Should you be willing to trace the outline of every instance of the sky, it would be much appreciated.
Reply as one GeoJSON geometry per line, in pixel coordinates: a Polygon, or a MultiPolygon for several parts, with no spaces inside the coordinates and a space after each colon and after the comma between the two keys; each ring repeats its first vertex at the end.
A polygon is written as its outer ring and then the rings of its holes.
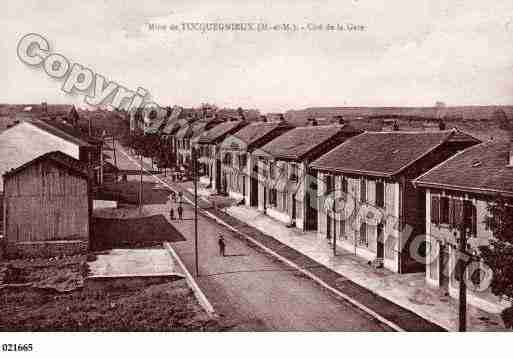
{"type": "Polygon", "coordinates": [[[68,103],[83,104],[83,95],[68,95],[61,90],[62,82],[51,78],[39,67],[31,67],[21,62],[16,53],[18,42],[27,33],[41,33],[49,42],[52,50],[129,89],[146,88],[156,102],[163,105],[197,106],[202,103],[213,103],[221,107],[257,108],[263,112],[278,112],[315,106],[433,106],[438,100],[450,105],[513,105],[513,2],[501,0],[478,1],[466,0],[439,1],[435,0],[344,0],[330,1],[274,0],[247,1],[243,0],[129,1],[115,0],[67,1],[5,0],[0,15],[0,26],[4,30],[0,42],[1,84],[0,103],[68,103]],[[179,24],[183,22],[258,22],[273,24],[289,23],[298,25],[355,24],[365,26],[364,31],[298,31],[240,32],[150,31],[148,24],[179,24]]]}

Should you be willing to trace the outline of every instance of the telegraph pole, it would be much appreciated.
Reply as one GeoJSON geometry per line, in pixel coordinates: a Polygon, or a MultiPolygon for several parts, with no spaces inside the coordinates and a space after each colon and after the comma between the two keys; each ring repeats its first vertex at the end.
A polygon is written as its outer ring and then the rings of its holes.
{"type": "Polygon", "coordinates": [[[199,270],[198,249],[198,196],[197,192],[198,186],[198,176],[197,155],[195,147],[192,147],[193,172],[194,188],[194,219],[195,251],[195,267],[196,277],[200,276],[199,275],[199,270]]]}
{"type": "Polygon", "coordinates": [[[459,274],[460,283],[459,284],[459,332],[466,332],[466,326],[467,296],[467,290],[466,286],[465,275],[467,264],[468,259],[464,257],[466,257],[467,244],[467,240],[466,226],[461,227],[459,242],[458,240],[459,250],[459,259],[457,259],[462,261],[461,266],[461,270],[459,274]]]}

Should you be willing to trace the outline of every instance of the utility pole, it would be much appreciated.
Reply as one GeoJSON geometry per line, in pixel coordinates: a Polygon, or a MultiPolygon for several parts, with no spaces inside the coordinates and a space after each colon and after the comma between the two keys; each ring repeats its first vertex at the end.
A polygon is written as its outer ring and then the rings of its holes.
{"type": "Polygon", "coordinates": [[[466,226],[462,225],[460,232],[460,237],[458,242],[459,256],[458,260],[462,261],[461,266],[461,270],[458,274],[460,283],[459,284],[459,332],[466,332],[466,326],[467,296],[467,290],[466,286],[465,275],[467,264],[468,259],[466,258],[467,248],[467,235],[466,226]]]}
{"type": "Polygon", "coordinates": [[[143,190],[143,158],[142,153],[141,151],[140,158],[140,177],[139,196],[139,213],[142,214],[142,208],[143,190]]]}
{"type": "Polygon", "coordinates": [[[197,195],[198,180],[197,155],[196,150],[193,146],[192,149],[193,170],[194,188],[194,223],[195,245],[195,267],[196,277],[200,276],[199,275],[199,271],[198,248],[198,193],[197,195]]]}

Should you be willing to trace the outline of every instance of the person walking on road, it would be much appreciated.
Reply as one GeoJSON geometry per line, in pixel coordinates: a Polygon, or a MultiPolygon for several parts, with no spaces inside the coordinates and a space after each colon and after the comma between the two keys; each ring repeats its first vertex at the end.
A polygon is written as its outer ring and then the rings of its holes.
{"type": "Polygon", "coordinates": [[[225,252],[226,244],[224,238],[222,234],[219,234],[218,237],[218,243],[219,247],[220,255],[224,257],[225,256],[225,252]]]}
{"type": "Polygon", "coordinates": [[[178,214],[179,220],[182,220],[183,218],[183,208],[181,204],[181,202],[178,207],[178,214]]]}
{"type": "Polygon", "coordinates": [[[170,220],[175,220],[174,212],[174,208],[172,206],[170,209],[170,220]]]}

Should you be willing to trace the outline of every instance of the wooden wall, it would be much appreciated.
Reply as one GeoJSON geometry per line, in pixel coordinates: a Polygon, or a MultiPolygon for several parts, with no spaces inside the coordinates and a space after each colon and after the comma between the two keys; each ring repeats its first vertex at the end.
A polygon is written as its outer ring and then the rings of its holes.
{"type": "Polygon", "coordinates": [[[58,167],[53,161],[41,161],[11,176],[6,178],[5,188],[6,238],[8,242],[22,242],[60,240],[89,240],[89,207],[87,179],[76,175],[64,168],[58,167]]]}

